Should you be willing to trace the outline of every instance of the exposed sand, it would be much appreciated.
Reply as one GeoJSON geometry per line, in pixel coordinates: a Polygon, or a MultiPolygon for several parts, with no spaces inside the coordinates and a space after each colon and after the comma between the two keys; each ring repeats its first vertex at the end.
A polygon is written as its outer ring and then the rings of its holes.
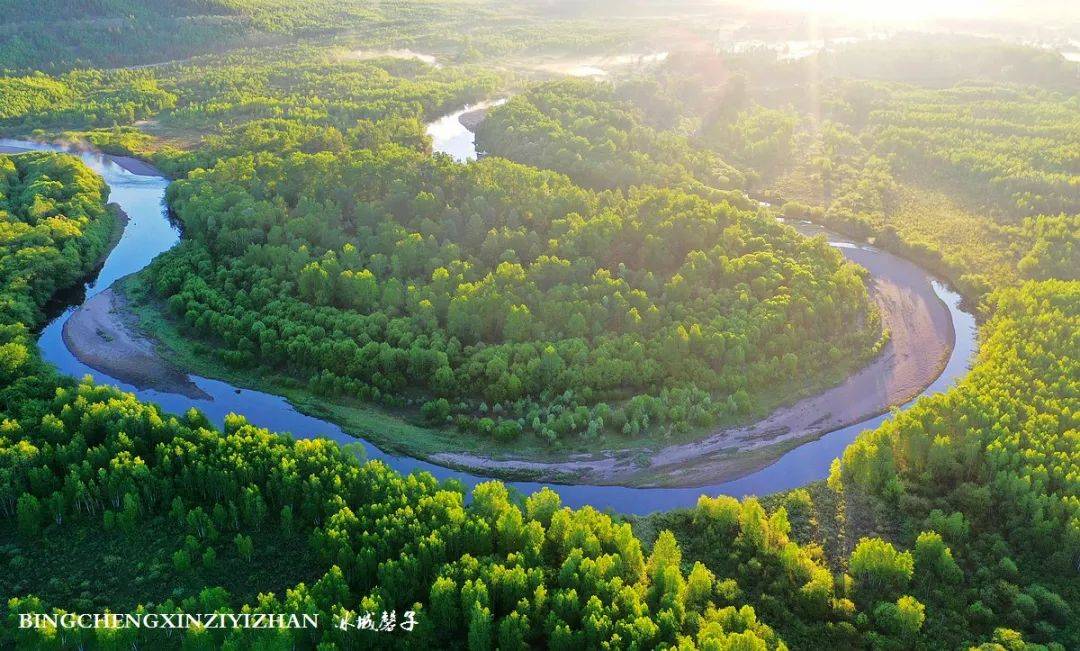
{"type": "Polygon", "coordinates": [[[110,155],[105,156],[124,169],[134,174],[142,176],[158,176],[162,177],[167,176],[151,164],[140,159],[128,156],[110,155]]]}
{"type": "MultiPolygon", "coordinates": [[[[134,157],[117,155],[105,154],[105,157],[131,173],[142,176],[167,176],[150,163],[134,157]]],[[[0,145],[0,154],[16,154],[25,153],[37,150],[22,147],[7,145],[0,145]]]]}
{"type": "Polygon", "coordinates": [[[94,369],[142,390],[149,389],[181,394],[196,399],[209,397],[184,374],[163,359],[158,353],[154,342],[140,333],[134,325],[124,297],[110,288],[86,301],[65,323],[62,332],[65,344],[76,358],[94,369]]]}
{"type": "MultiPolygon", "coordinates": [[[[480,472],[525,476],[541,481],[572,480],[578,483],[641,486],[659,485],[686,486],[704,485],[729,480],[766,466],[788,448],[885,412],[914,398],[939,375],[953,347],[954,334],[948,309],[934,293],[921,268],[892,254],[854,249],[846,253],[871,271],[870,291],[881,312],[884,327],[890,331],[890,340],[876,358],[835,387],[778,409],[765,418],[750,425],[716,430],[700,440],[654,449],[614,449],[595,454],[581,454],[554,461],[513,458],[496,459],[468,453],[439,452],[428,458],[434,463],[480,472]],[[641,464],[643,453],[649,460],[641,464]]],[[[134,386],[184,394],[193,397],[207,397],[189,379],[160,356],[153,341],[140,333],[122,295],[109,289],[86,302],[66,323],[62,334],[69,349],[84,363],[134,386]]]]}
{"type": "Polygon", "coordinates": [[[872,272],[870,291],[881,312],[884,327],[891,332],[890,340],[874,360],[840,384],[821,393],[775,410],[771,415],[748,426],[719,429],[700,440],[645,451],[649,462],[642,467],[640,449],[609,450],[597,455],[578,455],[562,461],[546,462],[512,458],[492,459],[465,453],[441,453],[430,456],[432,462],[465,469],[527,475],[540,480],[571,476],[580,483],[644,486],[657,485],[656,477],[664,477],[663,485],[692,486],[717,483],[745,475],[769,464],[786,448],[883,413],[914,398],[941,373],[954,344],[955,335],[948,310],[926,282],[924,272],[911,263],[889,253],[854,250],[849,255],[872,272]]]}
{"type": "Polygon", "coordinates": [[[459,115],[458,119],[461,125],[471,132],[475,132],[478,127],[484,120],[488,111],[492,107],[487,106],[467,111],[459,115]]]}

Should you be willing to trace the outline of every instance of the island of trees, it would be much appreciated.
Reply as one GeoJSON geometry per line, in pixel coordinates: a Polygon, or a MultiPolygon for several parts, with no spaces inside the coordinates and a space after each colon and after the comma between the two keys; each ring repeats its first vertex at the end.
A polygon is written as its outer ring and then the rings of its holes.
{"type": "Polygon", "coordinates": [[[837,366],[850,368],[874,346],[880,331],[858,269],[820,239],[808,241],[766,215],[670,189],[640,188],[626,194],[593,194],[559,176],[491,158],[470,166],[390,146],[340,154],[249,155],[223,160],[172,185],[168,201],[185,226],[186,242],[154,263],[147,282],[193,335],[218,341],[215,354],[227,364],[298,376],[317,394],[353,397],[398,408],[417,403],[424,418],[437,426],[451,421],[470,434],[512,441],[523,431],[546,438],[596,437],[608,430],[633,437],[663,428],[682,431],[755,412],[767,389],[812,383],[815,375],[837,366]]]}

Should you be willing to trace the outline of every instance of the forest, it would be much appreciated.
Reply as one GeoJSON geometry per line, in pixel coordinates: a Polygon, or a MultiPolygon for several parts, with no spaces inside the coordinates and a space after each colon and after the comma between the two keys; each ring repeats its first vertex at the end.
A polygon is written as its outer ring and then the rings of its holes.
{"type": "Polygon", "coordinates": [[[702,186],[724,190],[744,185],[743,175],[710,150],[693,147],[686,138],[655,125],[675,118],[675,109],[667,104],[656,85],[632,82],[620,87],[579,81],[559,81],[530,88],[527,93],[515,96],[503,106],[493,109],[477,130],[477,144],[480,151],[539,167],[559,170],[587,188],[608,189],[639,185],[702,186]]]}
{"type": "MultiPolygon", "coordinates": [[[[780,207],[784,217],[815,220],[849,235],[895,249],[947,278],[974,300],[997,286],[1029,278],[1076,278],[1080,255],[1074,247],[1080,188],[1074,143],[1080,138],[1080,106],[1075,86],[1056,68],[1034,63],[1027,52],[1000,48],[983,54],[984,59],[1033,68],[1028,77],[1048,79],[1045,86],[1018,86],[994,76],[962,77],[949,87],[915,87],[891,81],[888,71],[878,75],[889,81],[836,77],[807,88],[790,69],[799,64],[764,63],[750,56],[728,84],[718,88],[709,77],[709,66],[676,56],[649,76],[612,83],[565,81],[538,84],[495,110],[480,126],[476,140],[484,151],[531,165],[563,171],[588,187],[608,188],[640,185],[645,174],[708,197],[711,189],[741,188],[780,207]],[[814,116],[803,105],[818,97],[814,116]]],[[[832,68],[847,71],[869,46],[860,46],[845,58],[828,61],[832,68]]],[[[958,46],[951,55],[958,59],[966,49],[958,46]]]]}
{"type": "Polygon", "coordinates": [[[117,235],[120,217],[104,204],[108,189],[100,178],[73,156],[45,153],[30,153],[17,156],[0,156],[0,322],[0,378],[4,397],[0,399],[3,413],[16,413],[20,403],[18,397],[23,386],[35,387],[39,368],[32,334],[45,317],[44,308],[57,291],[69,288],[93,269],[117,235]]]}
{"type": "Polygon", "coordinates": [[[561,55],[609,45],[647,47],[651,23],[632,12],[612,26],[574,3],[522,3],[519,12],[493,3],[56,2],[46,8],[71,17],[47,23],[32,3],[10,2],[0,47],[0,135],[82,145],[151,162],[172,179],[165,201],[182,241],[116,289],[169,325],[225,375],[271,378],[323,401],[365,405],[486,448],[640,445],[748,422],[857,370],[889,341],[873,302],[873,279],[821,237],[805,238],[777,219],[808,220],[911,259],[951,283],[978,314],[979,351],[957,385],[897,410],[842,451],[826,480],[757,498],[702,495],[695,506],[639,516],[564,505],[558,484],[526,494],[496,479],[470,486],[423,472],[402,475],[353,444],[270,431],[235,413],[218,422],[196,408],[174,412],[110,385],[63,375],[41,358],[36,336],[76,295],[120,237],[125,221],[104,181],[74,155],[39,152],[0,154],[0,648],[60,648],[811,649],[1059,651],[1080,648],[1080,67],[1040,49],[981,39],[868,41],[790,61],[765,50],[674,53],[650,68],[585,80],[526,74],[511,54],[561,55]],[[21,613],[301,613],[320,616],[317,629],[19,628],[21,613]],[[435,152],[425,124],[464,105],[509,96],[485,115],[475,134],[482,158],[465,164],[435,152]],[[419,45],[436,50],[439,63],[343,52],[419,45]],[[394,612],[394,631],[358,630],[361,617],[394,612]]]}
{"type": "Polygon", "coordinates": [[[667,189],[641,188],[624,196],[591,194],[559,176],[492,159],[465,166],[394,147],[338,155],[247,156],[223,160],[170,186],[170,205],[184,224],[188,242],[156,261],[147,281],[194,335],[219,339],[218,354],[228,364],[286,371],[306,381],[318,394],[349,396],[393,406],[415,401],[432,425],[452,420],[466,433],[512,440],[524,430],[544,438],[597,437],[607,429],[633,437],[654,426],[686,430],[755,411],[754,396],[782,382],[809,383],[816,374],[864,354],[880,337],[859,271],[821,240],[804,240],[769,218],[667,189]]]}
{"type": "Polygon", "coordinates": [[[167,172],[182,173],[226,155],[265,150],[337,151],[349,145],[364,148],[388,141],[423,149],[423,121],[492,93],[500,78],[497,73],[470,67],[436,68],[416,62],[397,60],[343,60],[338,53],[297,46],[291,50],[257,56],[241,53],[196,59],[184,65],[169,65],[153,69],[77,70],[54,76],[38,73],[0,78],[0,133],[15,134],[40,130],[90,142],[108,152],[145,155],[167,172]]]}
{"type": "MultiPolygon", "coordinates": [[[[619,164],[637,175],[617,184],[628,188],[649,178],[652,186],[626,194],[603,193],[603,186],[492,160],[464,168],[431,158],[423,121],[491,93],[501,78],[469,66],[442,69],[407,60],[341,62],[322,52],[300,49],[302,64],[286,54],[266,61],[235,53],[147,71],[94,72],[19,79],[30,89],[4,102],[0,130],[63,129],[60,137],[88,142],[107,152],[145,156],[173,176],[189,175],[170,189],[170,204],[191,237],[152,268],[145,282],[195,338],[215,342],[213,355],[222,365],[301,382],[311,393],[403,409],[419,422],[507,445],[525,433],[540,445],[603,446],[608,434],[633,439],[680,434],[765,413],[800,387],[826,385],[862,363],[882,345],[881,327],[857,269],[824,244],[807,242],[760,214],[743,196],[722,192],[729,184],[717,170],[739,177],[717,157],[641,124],[638,110],[626,99],[625,127],[644,140],[657,166],[646,165],[639,154],[619,164]],[[276,189],[283,174],[295,187],[276,189]],[[240,183],[253,171],[257,183],[240,183]]],[[[578,84],[569,106],[584,106],[591,85],[578,84]]],[[[614,120],[602,103],[591,112],[614,120]]]]}
{"type": "MultiPolygon", "coordinates": [[[[593,511],[562,508],[557,494],[545,490],[521,499],[495,481],[476,487],[466,507],[462,488],[421,474],[404,477],[324,440],[303,441],[257,429],[234,415],[217,431],[196,411],[173,416],[109,387],[43,375],[34,386],[4,391],[5,405],[19,401],[3,425],[4,511],[9,521],[5,591],[13,595],[7,617],[60,605],[85,610],[102,600],[86,589],[75,599],[79,577],[91,575],[104,540],[126,547],[156,531],[150,546],[138,546],[135,584],[104,600],[111,607],[194,613],[248,604],[251,612],[301,612],[348,618],[361,611],[407,608],[421,616],[408,644],[516,648],[535,644],[570,649],[608,644],[723,648],[817,648],[827,645],[909,648],[912,639],[966,644],[981,638],[1012,646],[1024,638],[1062,649],[1075,635],[1076,582],[1069,577],[1079,542],[1074,446],[1057,434],[1063,426],[1075,438],[1075,416],[1059,398],[1076,391],[1076,362],[1061,353],[1077,342],[1077,283],[1049,281],[1003,292],[978,365],[961,387],[863,438],[838,462],[821,505],[798,490],[767,511],[758,501],[703,497],[696,508],[633,524],[664,529],[646,546],[627,521],[593,511]],[[862,495],[880,499],[882,509],[904,513],[901,550],[884,538],[845,539],[847,502],[862,495]],[[256,559],[290,559],[289,573],[309,577],[279,594],[253,593],[236,576],[259,570],[256,559]],[[44,562],[40,539],[78,540],[77,569],[45,582],[21,571],[44,562]],[[838,577],[830,571],[818,532],[831,529],[830,554],[843,554],[847,571],[838,577]],[[1058,369],[1061,384],[1035,389],[1046,359],[1073,367],[1058,369]],[[240,584],[241,602],[220,584],[169,594],[166,585],[199,585],[198,580],[240,584]],[[934,434],[954,421],[967,423],[963,436],[934,434]],[[1040,329],[1040,339],[1020,345],[1015,332],[1040,329]],[[1007,499],[1009,520],[988,506],[1007,499]],[[89,541],[78,534],[88,528],[100,532],[89,541]],[[287,547],[292,539],[309,541],[298,550],[287,547]]],[[[375,645],[330,629],[312,639],[290,631],[192,631],[184,642],[197,646],[375,645]]],[[[101,629],[83,638],[64,632],[63,644],[126,645],[154,640],[151,631],[101,629]]],[[[21,646],[58,644],[58,632],[18,631],[9,640],[21,646]]],[[[124,574],[106,581],[123,586],[124,574]]]]}
{"type": "Polygon", "coordinates": [[[613,4],[609,0],[560,10],[541,0],[525,0],[511,5],[490,0],[393,1],[374,3],[355,0],[7,0],[4,6],[4,22],[0,24],[0,71],[61,73],[83,69],[152,68],[209,53],[221,54],[258,48],[262,55],[297,44],[356,43],[370,49],[413,48],[434,51],[449,60],[464,63],[480,59],[567,50],[589,53],[603,52],[649,33],[642,21],[613,26],[601,10],[613,4]],[[588,5],[601,11],[592,16],[588,5]]]}
{"type": "Polygon", "coordinates": [[[1065,278],[1075,278],[1080,255],[1055,243],[1062,226],[1067,230],[1078,212],[1077,174],[1069,143],[1080,137],[1080,105],[1043,90],[1022,90],[994,84],[973,84],[942,90],[873,89],[857,85],[837,91],[837,117],[817,136],[822,158],[808,160],[776,182],[777,191],[790,200],[825,207],[822,219],[858,233],[901,242],[922,258],[932,260],[969,292],[978,293],[1003,282],[1049,277],[1040,267],[1060,263],[1065,278]],[[939,206],[946,203],[949,228],[941,228],[939,206]],[[1055,261],[1042,257],[1052,249],[1063,257],[1055,261]],[[859,96],[861,108],[846,98],[859,96]],[[872,150],[861,145],[873,141],[872,150]]]}

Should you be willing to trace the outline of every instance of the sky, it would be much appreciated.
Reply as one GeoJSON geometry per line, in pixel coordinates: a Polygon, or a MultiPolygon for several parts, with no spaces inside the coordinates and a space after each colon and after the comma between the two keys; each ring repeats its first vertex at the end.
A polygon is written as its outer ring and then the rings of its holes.
{"type": "Polygon", "coordinates": [[[1080,20],[1080,0],[766,0],[764,6],[776,9],[844,16],[856,20],[883,21],[899,22],[962,18],[979,19],[1002,19],[1015,18],[1025,20],[1040,19],[1049,21],[1064,20],[1080,20]]]}

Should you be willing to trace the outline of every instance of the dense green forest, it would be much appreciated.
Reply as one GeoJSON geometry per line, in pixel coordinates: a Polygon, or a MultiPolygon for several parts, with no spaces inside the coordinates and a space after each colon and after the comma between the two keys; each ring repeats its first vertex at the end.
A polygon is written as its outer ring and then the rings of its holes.
{"type": "Polygon", "coordinates": [[[0,27],[0,69],[14,70],[63,68],[91,64],[106,67],[133,64],[144,60],[159,61],[189,56],[209,48],[219,48],[255,35],[255,27],[250,15],[231,9],[230,4],[238,8],[241,3],[190,0],[141,2],[126,0],[83,2],[68,0],[47,0],[43,2],[4,2],[4,23],[0,27]]]}
{"type": "MultiPolygon", "coordinates": [[[[144,155],[174,176],[191,175],[173,186],[169,200],[190,237],[153,268],[147,283],[194,337],[213,342],[221,364],[298,381],[313,393],[403,409],[416,421],[512,444],[525,431],[540,445],[603,446],[609,433],[629,439],[670,435],[757,415],[809,388],[834,382],[877,351],[883,333],[858,271],[822,242],[808,242],[759,214],[743,196],[720,191],[740,175],[714,155],[646,125],[632,98],[664,111],[655,85],[590,104],[594,83],[556,85],[549,95],[562,106],[613,123],[594,132],[622,133],[648,154],[605,143],[602,151],[632,151],[614,185],[676,186],[613,194],[582,189],[565,178],[493,159],[470,167],[431,157],[423,121],[493,93],[503,77],[471,66],[440,68],[409,60],[342,61],[323,51],[300,47],[265,59],[240,52],[142,71],[82,72],[11,79],[17,93],[2,101],[0,128],[84,140],[113,153],[144,155]]],[[[590,189],[613,187],[581,179],[590,189]]]]}
{"type": "Polygon", "coordinates": [[[423,121],[492,93],[501,75],[470,67],[436,68],[417,62],[388,59],[350,62],[324,50],[298,47],[287,52],[263,55],[237,54],[199,58],[191,63],[146,70],[81,70],[54,76],[38,74],[0,78],[0,133],[17,134],[36,130],[84,140],[112,153],[148,156],[168,172],[182,173],[199,166],[210,166],[218,157],[256,151],[339,151],[349,147],[367,148],[389,142],[426,150],[423,121]]]}
{"type": "Polygon", "coordinates": [[[1074,143],[1080,138],[1080,98],[1075,66],[1040,51],[961,39],[948,49],[918,39],[860,44],[824,59],[818,83],[805,83],[807,62],[785,64],[742,61],[736,83],[709,92],[705,76],[697,86],[686,82],[691,73],[684,62],[675,61],[655,75],[667,95],[682,98],[682,118],[693,123],[693,140],[702,146],[727,154],[731,161],[749,170],[754,191],[783,206],[783,214],[796,218],[811,218],[856,237],[868,238],[911,257],[953,281],[968,297],[977,297],[997,286],[1029,278],[1075,278],[1080,258],[1075,246],[1080,176],[1074,143]],[[924,59],[933,59],[934,65],[916,64],[924,59]]]}
{"type": "MultiPolygon", "coordinates": [[[[728,64],[726,83],[710,77],[710,64],[676,56],[647,77],[611,83],[559,82],[538,85],[493,111],[478,129],[478,142],[484,151],[533,165],[564,171],[580,182],[593,187],[629,187],[649,175],[697,192],[735,184],[782,204],[785,217],[814,219],[855,237],[871,239],[916,260],[949,278],[969,297],[978,297],[996,286],[1026,278],[1075,277],[1080,265],[1080,253],[1067,242],[1075,239],[1080,179],[1074,143],[1080,140],[1080,99],[1075,78],[1050,59],[1030,55],[1029,51],[977,43],[951,49],[952,57],[931,47],[921,55],[944,58],[938,83],[957,75],[955,84],[917,87],[893,82],[857,79],[853,68],[886,58],[874,46],[861,45],[822,64],[835,75],[806,86],[800,64],[763,63],[753,57],[728,64]],[[1046,83],[1044,87],[1014,84],[1012,74],[965,81],[963,75],[995,70],[994,61],[1046,83]],[[979,56],[964,60],[964,51],[979,56]]],[[[879,79],[907,78],[875,63],[879,79]]],[[[918,49],[901,47],[891,60],[918,49]]]]}
{"type": "Polygon", "coordinates": [[[157,294],[197,337],[215,337],[219,357],[230,365],[293,373],[322,395],[343,395],[399,407],[418,402],[425,418],[437,426],[457,415],[457,427],[471,434],[513,441],[524,429],[544,438],[597,437],[607,429],[634,437],[655,427],[685,430],[754,412],[765,389],[813,383],[815,374],[860,360],[880,336],[859,271],[822,240],[807,240],[763,215],[668,189],[642,188],[626,195],[592,194],[561,177],[492,158],[466,166],[391,146],[358,153],[240,157],[197,171],[170,187],[170,204],[184,224],[188,242],[158,259],[148,277],[157,294]]]}
{"type": "Polygon", "coordinates": [[[0,374],[1,412],[16,413],[19,401],[6,395],[10,391],[18,397],[21,385],[36,386],[36,348],[30,334],[43,320],[45,303],[59,290],[67,288],[92,270],[113,240],[120,219],[104,205],[107,189],[101,179],[73,156],[47,153],[30,153],[17,156],[0,156],[0,374]]]}
{"type": "MultiPolygon", "coordinates": [[[[402,477],[335,444],[274,435],[233,417],[217,432],[196,411],[175,417],[111,388],[46,377],[3,396],[15,409],[3,424],[5,551],[9,617],[53,606],[131,608],[140,603],[157,612],[205,612],[240,605],[230,587],[257,612],[315,612],[328,619],[397,607],[420,613],[408,644],[513,648],[534,644],[563,648],[622,645],[722,648],[819,648],[827,644],[889,648],[996,640],[1013,648],[1022,637],[1063,649],[1075,643],[1073,559],[1080,546],[1075,483],[1075,447],[1059,437],[1077,426],[1061,396],[1075,394],[1076,362],[1064,352],[1075,346],[1078,284],[1052,281],[1002,293],[979,363],[960,389],[909,412],[856,444],[838,465],[827,491],[832,494],[834,527],[816,519],[821,508],[803,490],[768,512],[756,500],[702,499],[695,510],[664,515],[648,524],[668,528],[646,550],[626,523],[595,511],[562,509],[557,495],[545,490],[520,501],[496,481],[476,487],[466,507],[461,490],[423,475],[402,477]],[[847,574],[835,579],[815,538],[819,529],[847,530],[845,502],[854,490],[881,498],[886,519],[904,513],[900,538],[911,552],[882,539],[830,540],[847,558],[847,574]],[[306,582],[269,594],[245,581],[279,558],[306,582]],[[78,541],[51,578],[21,570],[46,563],[40,538],[78,541]],[[926,438],[951,422],[966,422],[964,436],[926,438]],[[119,566],[112,554],[125,546],[138,551],[119,566]],[[103,581],[115,591],[96,597],[87,586],[103,581]],[[1007,499],[1009,520],[988,507],[1007,499]],[[1038,341],[1018,339],[1017,331],[1040,330],[1038,341]],[[1048,370],[1061,380],[1037,388],[1048,370]],[[1073,366],[1046,370],[1043,359],[1073,366]],[[102,568],[124,568],[103,580],[102,568]],[[297,550],[293,539],[310,541],[297,550]]],[[[379,644],[383,638],[328,628],[317,633],[193,631],[185,642],[202,645],[379,644]]],[[[65,631],[64,642],[109,645],[154,640],[153,632],[99,630],[82,638],[65,631]]],[[[59,632],[20,631],[7,639],[21,645],[57,643],[59,632]]]]}
{"type": "Polygon", "coordinates": [[[696,507],[638,517],[565,507],[549,488],[523,497],[496,480],[471,489],[421,473],[403,476],[351,446],[272,433],[231,414],[219,428],[195,409],[176,415],[112,387],[60,376],[39,358],[34,336],[65,290],[76,288],[114,243],[120,223],[101,179],[74,157],[45,152],[0,157],[0,646],[19,648],[456,648],[955,649],[1053,651],[1080,648],[1080,202],[1080,99],[1075,68],[1043,51],[984,41],[865,43],[792,63],[758,51],[717,60],[678,53],[645,74],[608,81],[533,81],[476,61],[529,48],[624,45],[633,21],[603,30],[574,3],[526,3],[514,21],[499,6],[473,2],[317,3],[226,2],[8,2],[0,41],[0,134],[76,141],[151,160],[175,179],[166,198],[185,235],[136,280],[148,304],[230,372],[287,378],[324,400],[358,400],[492,446],[532,438],[545,445],[678,435],[758,415],[803,388],[841,378],[878,350],[882,334],[861,271],[820,238],[804,239],[742,193],[769,200],[789,219],[812,219],[907,256],[949,278],[980,311],[980,353],[959,385],[899,412],[849,446],[826,482],[759,499],[702,496],[696,507]],[[19,630],[19,613],[65,611],[318,613],[317,630],[19,630]],[[476,137],[487,157],[465,165],[433,153],[423,123],[462,105],[512,92],[510,102],[489,112],[476,137]],[[342,57],[342,45],[376,48],[436,43],[445,63],[342,57]],[[383,610],[415,614],[416,628],[377,633],[337,625],[383,610]],[[198,55],[210,48],[229,52],[138,70],[101,69],[198,55]],[[330,49],[295,43],[353,31],[330,49]]]}
{"type": "MultiPolygon", "coordinates": [[[[1080,105],[1075,94],[1067,98],[1057,93],[992,84],[959,85],[943,90],[912,89],[853,82],[835,89],[832,118],[817,131],[805,133],[809,156],[775,181],[776,192],[790,200],[824,208],[821,219],[856,234],[902,243],[910,252],[939,266],[971,292],[977,293],[1000,283],[1047,276],[1046,264],[1073,278],[1080,267],[1080,253],[1056,244],[1080,211],[1080,175],[1071,143],[1080,138],[1080,105]],[[1045,259],[1051,250],[1059,259],[1045,259]]],[[[811,210],[794,203],[785,210],[797,215],[811,210]]]]}

